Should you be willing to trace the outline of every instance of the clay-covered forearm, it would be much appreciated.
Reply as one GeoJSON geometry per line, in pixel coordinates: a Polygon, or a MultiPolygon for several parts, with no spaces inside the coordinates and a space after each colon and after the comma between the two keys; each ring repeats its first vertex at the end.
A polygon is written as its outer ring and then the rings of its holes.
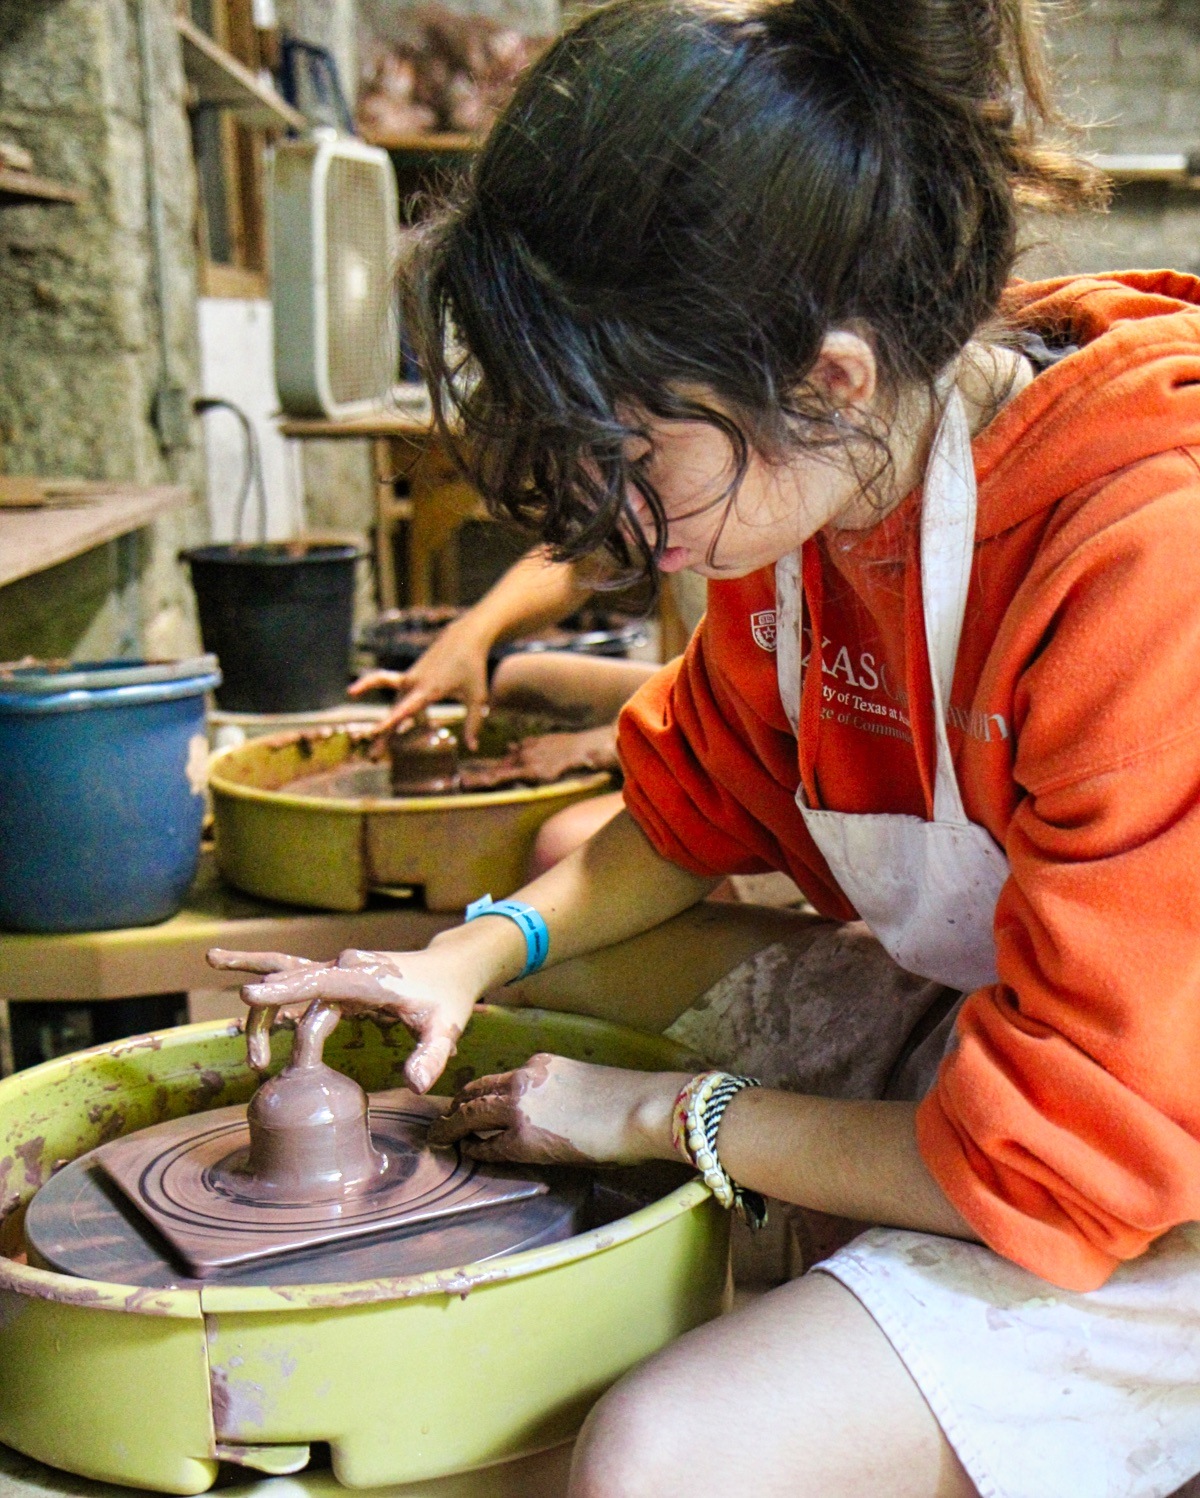
{"type": "Polygon", "coordinates": [[[721,1163],[735,1180],[766,1195],[839,1217],[978,1241],[978,1235],[941,1191],[921,1156],[916,1135],[916,1103],[834,1099],[798,1095],[772,1089],[747,1089],[735,1097],[721,1122],[717,1142],[721,1163]]]}

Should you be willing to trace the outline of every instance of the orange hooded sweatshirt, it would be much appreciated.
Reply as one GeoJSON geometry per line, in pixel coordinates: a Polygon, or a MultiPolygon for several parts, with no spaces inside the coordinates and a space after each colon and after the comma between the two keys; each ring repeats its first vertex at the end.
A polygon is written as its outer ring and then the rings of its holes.
{"type": "MultiPolygon", "coordinates": [[[[1013,286],[1006,309],[1014,322],[1056,345],[1079,345],[1004,408],[973,445],[979,492],[975,562],[949,714],[949,738],[967,813],[1005,849],[1011,870],[994,918],[1000,982],[969,995],[957,1024],[957,1042],[917,1115],[920,1151],[945,1193],[991,1248],[1058,1285],[1087,1291],[1175,1224],[1200,1218],[1200,280],[1171,273],[1133,273],[1013,286]]],[[[822,534],[805,545],[806,616],[820,636],[819,671],[806,671],[799,749],[780,704],[776,675],[773,569],[710,585],[708,613],[683,658],[650,680],[621,715],[620,744],[629,809],[661,855],[701,875],[786,870],[823,914],[846,920],[855,915],[807,833],[793,798],[802,771],[813,804],[841,811],[932,814],[932,702],[920,609],[917,494],[867,533],[822,534]]]]}

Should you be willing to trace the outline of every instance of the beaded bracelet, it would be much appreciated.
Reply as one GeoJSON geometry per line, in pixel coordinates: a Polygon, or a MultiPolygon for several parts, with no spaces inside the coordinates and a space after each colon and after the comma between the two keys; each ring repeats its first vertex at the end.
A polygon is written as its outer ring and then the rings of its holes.
{"type": "Polygon", "coordinates": [[[720,1163],[716,1141],[721,1121],[730,1102],[741,1090],[762,1085],[756,1079],[711,1070],[693,1077],[678,1093],[672,1112],[672,1140],[676,1153],[700,1173],[705,1183],[722,1206],[735,1211],[752,1230],[760,1229],[767,1220],[766,1202],[761,1194],[738,1186],[720,1163]]]}

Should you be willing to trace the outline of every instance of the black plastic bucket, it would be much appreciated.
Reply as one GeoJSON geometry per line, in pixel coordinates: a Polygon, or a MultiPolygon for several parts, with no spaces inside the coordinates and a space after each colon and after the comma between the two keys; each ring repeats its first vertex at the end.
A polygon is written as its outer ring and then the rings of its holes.
{"type": "Polygon", "coordinates": [[[350,671],[356,562],[363,554],[356,546],[319,543],[275,543],[250,545],[210,545],[180,554],[190,565],[205,649],[218,657],[224,679],[215,696],[222,710],[252,713],[288,713],[318,710],[344,702],[350,671]]]}

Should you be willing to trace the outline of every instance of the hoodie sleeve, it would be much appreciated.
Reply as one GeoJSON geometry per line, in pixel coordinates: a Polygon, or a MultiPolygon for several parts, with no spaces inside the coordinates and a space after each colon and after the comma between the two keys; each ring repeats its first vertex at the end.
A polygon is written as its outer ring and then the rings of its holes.
{"type": "Polygon", "coordinates": [[[656,850],[668,860],[696,874],[707,877],[774,871],[787,872],[821,912],[848,920],[854,914],[830,876],[795,809],[794,796],[798,778],[796,744],[779,707],[773,655],[761,662],[741,656],[738,686],[725,681],[710,640],[710,630],[722,630],[721,606],[711,604],[719,589],[710,587],[710,613],[682,656],[651,678],[627,705],[619,719],[618,749],[626,778],[624,794],[627,807],[656,850]]]}
{"type": "MultiPolygon", "coordinates": [[[[917,1118],[922,1154],[947,1195],[991,1248],[1049,1280],[1076,1291],[1097,1288],[1120,1262],[1139,1256],[1156,1237],[1179,1223],[1200,1219],[1200,567],[1200,486],[1192,460],[1176,453],[1172,490],[1130,509],[1110,494],[1103,525],[1071,523],[1039,559],[1038,570],[1009,617],[1034,640],[1014,692],[1018,802],[1005,839],[1011,872],[995,915],[999,984],[969,996],[959,1017],[955,1044],[917,1118]]],[[[1115,487],[1150,481],[1135,471],[1115,487]]]]}

